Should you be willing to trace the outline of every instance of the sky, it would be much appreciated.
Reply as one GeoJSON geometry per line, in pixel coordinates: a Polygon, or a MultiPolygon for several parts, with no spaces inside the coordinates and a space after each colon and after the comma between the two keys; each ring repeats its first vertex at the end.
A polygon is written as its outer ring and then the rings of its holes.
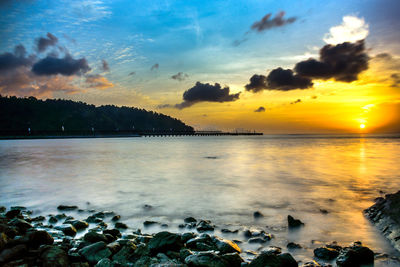
{"type": "Polygon", "coordinates": [[[400,1],[396,0],[312,0],[180,1],[86,0],[20,1],[0,0],[0,94],[4,96],[32,96],[43,99],[52,98],[71,99],[97,105],[113,104],[143,108],[175,117],[199,130],[215,130],[232,131],[240,129],[269,133],[319,133],[400,132],[400,16],[400,1]]]}

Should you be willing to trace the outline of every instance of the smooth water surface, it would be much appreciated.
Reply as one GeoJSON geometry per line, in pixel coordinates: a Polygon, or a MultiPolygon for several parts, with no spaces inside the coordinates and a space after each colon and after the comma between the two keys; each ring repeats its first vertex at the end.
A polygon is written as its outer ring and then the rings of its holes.
{"type": "MultiPolygon", "coordinates": [[[[272,233],[277,237],[267,244],[286,247],[287,242],[293,241],[308,247],[308,260],[312,255],[312,249],[324,243],[335,240],[344,245],[359,240],[377,252],[396,254],[389,244],[363,216],[362,211],[373,203],[374,198],[400,190],[400,139],[388,137],[327,136],[274,136],[181,137],[30,140],[0,140],[0,206],[23,205],[35,210],[37,214],[55,212],[55,207],[60,204],[75,204],[81,207],[115,211],[123,216],[126,222],[134,227],[141,227],[144,220],[154,220],[169,224],[170,231],[178,231],[177,225],[187,216],[209,219],[221,228],[242,229],[249,227],[260,227],[272,233]],[[293,232],[287,230],[287,214],[301,219],[306,225],[303,229],[293,232]],[[265,216],[257,221],[253,217],[253,211],[261,211],[265,216]],[[145,204],[153,206],[151,210],[143,209],[145,204]],[[329,214],[323,214],[320,209],[327,210],[329,214]]],[[[298,259],[303,259],[304,251],[291,252],[298,259]]],[[[241,239],[231,234],[230,239],[241,239]]],[[[250,248],[256,250],[259,245],[250,248]]]]}

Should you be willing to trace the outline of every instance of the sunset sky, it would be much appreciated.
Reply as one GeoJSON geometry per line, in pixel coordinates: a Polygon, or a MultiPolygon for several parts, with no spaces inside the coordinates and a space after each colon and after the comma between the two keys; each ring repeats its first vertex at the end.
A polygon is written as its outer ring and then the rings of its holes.
{"type": "Polygon", "coordinates": [[[127,0],[105,1],[98,0],[78,1],[16,1],[0,0],[0,95],[33,96],[40,98],[62,98],[82,101],[97,105],[111,104],[139,107],[173,116],[198,129],[232,130],[240,128],[268,133],[307,133],[400,132],[400,0],[338,0],[332,1],[309,0],[183,1],[135,1],[127,0]]]}

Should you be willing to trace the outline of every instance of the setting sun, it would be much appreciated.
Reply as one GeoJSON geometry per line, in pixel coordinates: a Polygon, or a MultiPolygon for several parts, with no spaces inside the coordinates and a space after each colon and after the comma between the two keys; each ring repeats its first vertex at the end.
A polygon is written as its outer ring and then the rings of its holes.
{"type": "Polygon", "coordinates": [[[367,126],[364,124],[360,124],[360,128],[363,129],[367,126]]]}

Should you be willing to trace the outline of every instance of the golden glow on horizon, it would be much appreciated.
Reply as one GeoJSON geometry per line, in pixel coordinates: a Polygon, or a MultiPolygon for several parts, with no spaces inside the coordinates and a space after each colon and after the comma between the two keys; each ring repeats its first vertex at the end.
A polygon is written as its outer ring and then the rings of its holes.
{"type": "Polygon", "coordinates": [[[363,129],[367,126],[364,124],[360,124],[360,128],[363,129]]]}

